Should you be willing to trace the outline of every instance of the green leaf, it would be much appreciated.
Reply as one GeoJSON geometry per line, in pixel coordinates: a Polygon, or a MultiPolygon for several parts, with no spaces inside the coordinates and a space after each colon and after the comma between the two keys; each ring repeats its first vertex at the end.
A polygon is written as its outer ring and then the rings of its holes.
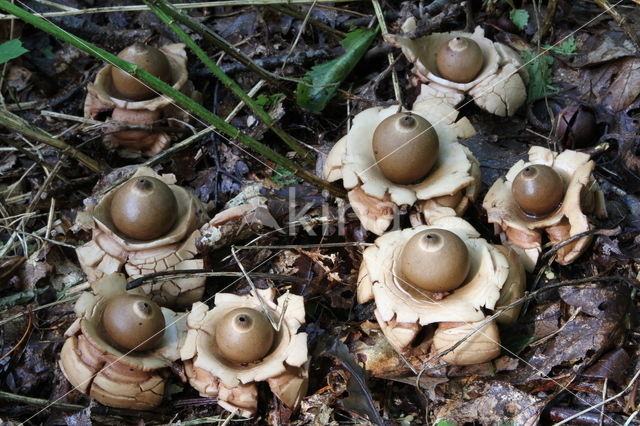
{"type": "Polygon", "coordinates": [[[522,57],[530,77],[530,81],[528,87],[527,102],[532,102],[549,94],[555,93],[559,90],[552,85],[553,77],[553,70],[552,65],[554,61],[553,57],[548,54],[540,54],[536,51],[523,51],[522,57]]]}
{"type": "Polygon", "coordinates": [[[323,64],[315,66],[306,74],[303,80],[297,87],[297,103],[303,108],[317,114],[321,112],[335,93],[341,83],[354,68],[363,56],[377,34],[378,29],[357,29],[348,33],[341,43],[346,52],[338,58],[323,64]]]}
{"type": "Polygon", "coordinates": [[[559,45],[555,46],[545,45],[541,47],[552,52],[556,54],[569,55],[576,53],[577,48],[574,37],[570,37],[559,45]]]}
{"type": "Polygon", "coordinates": [[[260,94],[256,99],[256,103],[264,109],[267,109],[277,104],[281,100],[286,96],[282,93],[277,93],[272,95],[268,95],[260,94]]]}
{"type": "Polygon", "coordinates": [[[521,9],[515,9],[510,11],[509,18],[519,30],[523,30],[527,25],[529,21],[529,14],[527,10],[521,9]]]}
{"type": "Polygon", "coordinates": [[[457,423],[453,422],[449,420],[442,419],[438,419],[435,423],[434,426],[457,426],[457,423]]]}
{"type": "Polygon", "coordinates": [[[282,186],[286,186],[291,185],[295,183],[299,180],[293,171],[279,165],[277,165],[274,173],[271,177],[271,180],[277,185],[282,186]]]}
{"type": "Polygon", "coordinates": [[[14,39],[0,44],[0,64],[3,64],[7,62],[20,56],[29,51],[23,47],[22,43],[20,39],[14,39]]]}

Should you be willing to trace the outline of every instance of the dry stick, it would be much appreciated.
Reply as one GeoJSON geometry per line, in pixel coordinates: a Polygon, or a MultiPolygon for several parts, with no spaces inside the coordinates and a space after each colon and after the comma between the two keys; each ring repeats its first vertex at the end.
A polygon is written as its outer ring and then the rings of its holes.
{"type": "Polygon", "coordinates": [[[564,424],[572,420],[601,406],[603,406],[621,397],[630,390],[633,385],[640,376],[640,369],[638,369],[627,386],[621,391],[617,394],[610,397],[604,400],[599,403],[589,407],[586,409],[576,413],[573,415],[555,424],[557,426],[564,424]]]}
{"type": "Polygon", "coordinates": [[[262,122],[275,133],[293,150],[302,158],[303,162],[309,165],[315,165],[315,160],[311,153],[294,138],[283,130],[277,122],[253,99],[213,61],[209,57],[185,31],[164,11],[171,7],[163,0],[143,0],[159,18],[174,31],[181,41],[187,45],[196,55],[200,60],[224,86],[231,90],[239,99],[243,101],[262,122]]]}
{"type": "Polygon", "coordinates": [[[175,8],[179,5],[168,6],[170,5],[157,5],[164,13],[198,34],[207,42],[220,49],[250,70],[290,97],[293,96],[293,92],[284,86],[280,82],[281,77],[274,74],[260,66],[234,46],[208,27],[199,22],[189,18],[189,16],[175,8]]]}
{"type": "Polygon", "coordinates": [[[637,49],[640,49],[640,41],[637,34],[635,30],[630,26],[626,16],[620,15],[613,7],[608,0],[592,0],[597,4],[606,12],[611,16],[622,29],[637,49]]]}
{"type": "Polygon", "coordinates": [[[327,190],[338,197],[346,197],[346,191],[320,178],[296,163],[242,132],[234,126],[226,122],[203,106],[195,102],[188,96],[172,87],[143,69],[120,58],[92,44],[77,37],[54,24],[46,21],[5,0],[0,0],[0,9],[13,14],[27,23],[64,41],[97,58],[105,61],[121,69],[155,90],[172,99],[177,105],[208,123],[215,126],[232,140],[237,140],[261,155],[279,165],[292,171],[299,177],[314,185],[327,190]]]}
{"type": "MultiPolygon", "coordinates": [[[[181,9],[230,6],[238,6],[261,5],[263,6],[275,4],[305,4],[312,3],[314,0],[219,0],[215,1],[190,3],[183,3],[175,4],[174,6],[181,9]]],[[[37,13],[35,16],[42,17],[54,17],[100,13],[145,11],[149,8],[144,5],[132,5],[130,6],[121,6],[103,7],[69,10],[69,11],[37,13]]],[[[364,0],[317,0],[321,2],[338,3],[359,2],[364,0]]],[[[6,15],[0,15],[0,20],[14,19],[12,15],[8,14],[6,15]]]]}
{"type": "Polygon", "coordinates": [[[54,408],[69,410],[82,410],[86,408],[85,406],[73,404],[54,402],[44,399],[30,397],[14,394],[8,392],[0,391],[0,399],[10,400],[31,405],[44,406],[50,406],[54,408]]]}
{"type": "MultiPolygon", "coordinates": [[[[308,23],[314,26],[320,30],[325,32],[332,36],[339,41],[343,39],[346,35],[345,33],[329,26],[313,18],[309,18],[308,23]]],[[[270,5],[269,8],[283,14],[299,19],[305,19],[306,14],[299,11],[289,6],[285,5],[270,5]]]]}
{"type": "Polygon", "coordinates": [[[558,0],[550,0],[548,3],[546,13],[542,23],[539,28],[532,41],[533,43],[538,44],[543,38],[551,27],[553,20],[555,16],[558,0]]]}
{"type": "Polygon", "coordinates": [[[555,255],[558,250],[567,245],[581,238],[592,235],[596,235],[613,236],[617,235],[621,232],[621,228],[619,226],[613,229],[594,229],[577,234],[557,243],[550,249],[541,256],[541,260],[547,260],[550,256],[555,255]]]}
{"type": "MultiPolygon", "coordinates": [[[[392,81],[396,100],[399,105],[402,105],[402,100],[398,77],[397,73],[394,67],[395,61],[393,54],[390,51],[387,55],[389,64],[392,68],[392,81]]],[[[388,34],[388,31],[382,10],[380,4],[378,0],[372,0],[373,7],[379,24],[382,36],[388,34]]]]}
{"type": "Polygon", "coordinates": [[[289,50],[284,59],[281,69],[282,71],[287,66],[287,62],[293,51],[297,45],[306,27],[306,25],[309,19],[314,6],[318,2],[314,1],[309,9],[305,15],[303,21],[289,50]]]}
{"type": "MultiPolygon", "coordinates": [[[[128,290],[134,289],[142,285],[148,281],[159,282],[171,280],[179,278],[190,277],[245,277],[245,274],[241,272],[218,272],[207,269],[182,269],[180,270],[164,271],[148,274],[133,280],[127,283],[126,288],[128,290]]],[[[293,282],[306,282],[307,280],[303,278],[290,276],[286,275],[255,272],[249,272],[250,276],[261,279],[278,280],[293,282]]]]}
{"type": "MultiPolygon", "coordinates": [[[[274,320],[270,310],[267,308],[267,304],[255,285],[253,281],[250,277],[240,259],[238,258],[235,246],[231,246],[231,253],[242,273],[252,289],[253,292],[258,299],[262,308],[263,312],[268,319],[272,326],[278,331],[280,330],[280,319],[277,321],[274,320]]],[[[283,315],[284,313],[284,306],[283,308],[283,315]]],[[[289,299],[285,299],[286,302],[289,299]]]]}
{"type": "Polygon", "coordinates": [[[55,138],[43,130],[30,124],[21,118],[5,109],[0,109],[0,124],[12,129],[23,135],[37,140],[60,151],[62,154],[66,154],[77,160],[95,173],[102,173],[104,169],[97,161],[61,140],[55,138]]]}
{"type": "MultiPolygon", "coordinates": [[[[53,169],[47,177],[34,196],[31,202],[28,206],[24,214],[27,215],[33,211],[37,202],[46,189],[47,189],[51,182],[56,176],[62,165],[64,161],[65,157],[63,156],[56,164],[53,169]]],[[[17,238],[20,233],[18,230],[14,230],[9,239],[4,246],[0,252],[0,259],[13,247],[13,241],[17,238]]],[[[17,227],[21,227],[27,217],[24,215],[17,227]]],[[[24,254],[28,257],[28,252],[24,254]]]]}

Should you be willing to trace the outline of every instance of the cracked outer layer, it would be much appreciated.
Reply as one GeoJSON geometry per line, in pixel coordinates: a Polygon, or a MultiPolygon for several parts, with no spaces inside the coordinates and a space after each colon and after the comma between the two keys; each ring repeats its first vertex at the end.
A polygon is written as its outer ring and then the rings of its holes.
{"type": "Polygon", "coordinates": [[[257,391],[256,382],[266,381],[276,396],[287,406],[295,409],[306,392],[308,384],[308,368],[307,335],[298,331],[304,320],[305,315],[303,297],[286,293],[275,301],[275,289],[258,290],[271,316],[277,321],[286,305],[281,328],[276,333],[275,341],[269,353],[258,362],[238,364],[232,363],[221,356],[216,349],[215,338],[216,323],[227,313],[237,308],[246,307],[262,311],[262,306],[257,296],[253,295],[240,296],[226,293],[218,293],[215,298],[215,307],[210,310],[207,305],[199,302],[194,305],[187,321],[189,331],[184,344],[181,349],[181,355],[190,384],[199,391],[202,396],[213,396],[218,398],[218,404],[228,410],[238,409],[243,417],[253,417],[257,408],[257,391]]]}
{"type": "Polygon", "coordinates": [[[401,48],[404,55],[413,63],[414,85],[421,84],[421,92],[417,101],[437,97],[454,106],[460,104],[464,99],[466,94],[471,95],[477,105],[488,112],[500,116],[512,116],[525,101],[527,93],[525,85],[528,81],[528,76],[522,65],[521,59],[515,51],[506,45],[492,41],[484,37],[484,30],[477,26],[474,33],[469,33],[456,31],[447,33],[435,33],[415,40],[395,35],[385,35],[385,40],[392,45],[401,48]],[[482,69],[472,81],[465,83],[457,83],[446,79],[439,75],[436,64],[436,56],[441,47],[456,37],[466,37],[476,42],[482,51],[484,62],[482,69]]]}
{"type": "Polygon", "coordinates": [[[65,333],[67,337],[61,352],[59,365],[65,376],[75,388],[107,406],[143,410],[148,410],[160,405],[164,395],[165,385],[171,364],[179,358],[179,350],[186,335],[186,316],[165,308],[161,308],[167,325],[161,341],[155,349],[143,352],[124,353],[109,343],[101,324],[102,313],[109,300],[125,293],[126,279],[122,274],[113,274],[91,284],[94,293],[84,292],[75,304],[77,319],[65,333]]]}
{"type": "MultiPolygon", "coordinates": [[[[509,170],[505,177],[497,180],[488,191],[482,206],[487,212],[489,222],[494,224],[504,244],[510,246],[519,254],[526,269],[531,272],[536,265],[542,246],[542,234],[546,233],[550,241],[555,244],[592,229],[589,216],[607,217],[603,193],[592,175],[595,164],[586,154],[568,150],[558,154],[545,148],[534,146],[529,149],[529,162],[520,160],[509,170]],[[524,168],[533,164],[542,164],[553,168],[562,178],[565,188],[565,193],[561,206],[553,213],[543,218],[534,219],[523,214],[511,195],[511,184],[518,173],[524,168]]],[[[571,263],[583,253],[591,242],[592,236],[588,235],[580,238],[558,249],[556,253],[556,261],[563,265],[571,263]]]]}
{"type": "Polygon", "coordinates": [[[430,99],[414,104],[411,112],[428,120],[433,126],[438,136],[440,145],[437,163],[425,178],[417,184],[405,185],[393,183],[383,175],[375,160],[372,144],[373,135],[377,125],[386,118],[398,112],[398,106],[369,108],[355,115],[350,131],[334,145],[326,160],[324,167],[324,177],[330,181],[343,180],[344,187],[349,190],[348,199],[364,228],[379,235],[389,227],[400,205],[415,205],[427,224],[439,217],[460,215],[477,196],[480,178],[479,164],[468,149],[456,141],[473,136],[476,132],[467,118],[458,118],[458,112],[440,99],[430,99]]]}
{"type": "MultiPolygon", "coordinates": [[[[434,221],[432,225],[390,232],[376,239],[375,244],[364,251],[358,278],[357,299],[360,304],[374,299],[376,303],[375,315],[388,341],[398,352],[416,355],[424,354],[425,348],[414,341],[423,327],[436,323],[470,323],[482,321],[485,317],[484,309],[493,310],[499,300],[511,300],[516,295],[523,295],[525,275],[519,273],[521,266],[518,258],[506,256],[501,249],[486,242],[474,228],[463,219],[456,217],[443,217],[434,221]],[[433,228],[446,229],[461,238],[469,251],[470,271],[462,285],[453,291],[439,294],[429,292],[413,286],[402,279],[399,273],[399,257],[405,244],[417,233],[433,228]],[[506,284],[510,294],[501,297],[501,291],[506,284]]],[[[452,355],[446,361],[454,363],[457,358],[452,355]]],[[[496,351],[486,350],[487,355],[496,351]]]]}
{"type": "MultiPolygon", "coordinates": [[[[170,98],[161,95],[147,100],[135,101],[118,98],[117,92],[113,88],[111,73],[112,65],[106,65],[98,73],[94,82],[87,85],[88,93],[85,101],[84,110],[84,116],[92,119],[102,112],[110,112],[112,124],[104,127],[106,135],[104,139],[107,144],[118,146],[132,150],[141,152],[146,155],[155,155],[168,147],[171,142],[170,136],[164,132],[154,132],[144,129],[128,130],[117,132],[123,126],[116,123],[125,123],[129,125],[149,125],[161,119],[174,118],[180,121],[188,122],[190,118],[188,114],[175,106],[170,98]]],[[[179,90],[199,102],[202,94],[194,90],[192,83],[188,80],[187,63],[187,58],[184,44],[177,43],[163,46],[158,49],[166,55],[171,67],[171,84],[174,89],[179,90]]],[[[169,121],[168,125],[175,125],[175,121],[169,121]]]]}
{"type": "MultiPolygon", "coordinates": [[[[106,194],[90,212],[94,221],[92,240],[76,250],[83,271],[87,274],[89,281],[94,281],[106,275],[124,270],[130,278],[134,279],[149,273],[185,269],[201,269],[203,265],[202,260],[193,258],[198,254],[194,242],[201,236],[198,228],[203,221],[202,205],[190,192],[174,184],[176,178],[172,175],[159,175],[149,168],[139,167],[133,177],[146,176],[157,178],[169,185],[178,202],[178,218],[172,229],[164,235],[151,241],[133,240],[118,232],[110,217],[110,204],[117,187],[106,194]]],[[[147,283],[135,290],[148,296],[161,305],[183,307],[189,306],[203,296],[205,277],[187,278],[147,283]]]]}

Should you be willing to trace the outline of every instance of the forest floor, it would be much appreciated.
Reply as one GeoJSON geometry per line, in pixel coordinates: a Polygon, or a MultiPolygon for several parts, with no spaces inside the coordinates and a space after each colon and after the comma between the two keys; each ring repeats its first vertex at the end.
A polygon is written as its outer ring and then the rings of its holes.
{"type": "MultiPolygon", "coordinates": [[[[379,1],[388,32],[414,38],[439,32],[484,30],[486,37],[510,46],[522,55],[529,78],[527,101],[511,118],[493,115],[466,101],[459,111],[476,128],[476,135],[461,141],[479,160],[482,176],[480,195],[463,216],[491,243],[500,243],[481,205],[488,188],[534,145],[558,151],[571,148],[569,140],[557,140],[553,130],[554,117],[565,107],[579,105],[595,115],[597,137],[588,146],[574,147],[591,154],[596,164],[594,175],[605,195],[608,218],[593,220],[591,246],[578,260],[564,267],[552,262],[555,248],[547,243],[536,269],[527,276],[527,291],[536,293],[526,301],[516,326],[501,328],[503,351],[493,362],[463,367],[432,365],[418,371],[393,351],[377,328],[374,303],[358,304],[356,286],[363,249],[376,239],[351,212],[338,224],[338,198],[218,130],[205,132],[177,149],[153,156],[128,155],[103,143],[105,127],[83,116],[87,87],[105,63],[20,19],[0,19],[0,41],[21,40],[14,55],[0,44],[2,100],[0,118],[15,125],[0,128],[0,424],[172,424],[190,425],[228,422],[254,424],[488,424],[636,424],[640,422],[638,296],[640,256],[640,5],[636,0],[608,1],[379,1]],[[258,415],[249,421],[233,416],[174,376],[167,390],[167,400],[153,412],[109,408],[74,390],[57,366],[66,331],[75,319],[74,303],[88,285],[74,249],[91,240],[91,232],[77,225],[78,214],[87,206],[87,200],[142,163],[163,174],[174,174],[178,183],[200,198],[210,218],[246,188],[257,188],[284,233],[258,227],[240,233],[215,250],[201,250],[205,268],[215,272],[241,273],[229,247],[246,245],[238,257],[246,271],[295,276],[295,281],[209,277],[204,298],[211,307],[217,291],[247,294],[253,285],[304,295],[310,364],[308,393],[298,410],[289,410],[275,398],[266,385],[259,385],[258,415]],[[42,139],[42,130],[65,144],[56,147],[42,139]],[[68,144],[89,157],[81,162],[65,148],[68,144]],[[377,360],[370,372],[363,369],[367,355],[377,360]]],[[[247,0],[236,5],[191,7],[183,10],[195,21],[211,29],[275,77],[270,82],[188,28],[187,33],[246,93],[250,93],[283,130],[319,159],[305,169],[320,176],[325,155],[347,131],[354,116],[367,108],[398,104],[410,107],[420,91],[412,85],[411,63],[382,37],[376,12],[377,1],[308,1],[293,4],[247,0]],[[296,91],[296,83],[314,67],[336,58],[345,58],[350,71],[337,72],[338,91],[320,108],[296,91]],[[361,54],[349,56],[341,41],[358,28],[373,33],[361,54]]],[[[160,46],[179,41],[174,32],[149,10],[125,10],[136,2],[92,0],[19,1],[14,4],[32,12],[60,12],[46,20],[114,54],[137,41],[160,46]],[[80,12],[75,9],[113,8],[80,12]]],[[[189,79],[202,95],[202,106],[288,159],[301,160],[247,107],[236,109],[239,99],[189,50],[189,79]]],[[[194,116],[186,126],[170,128],[174,146],[208,126],[194,116]]],[[[400,224],[409,226],[409,211],[401,211],[400,224]]]]}

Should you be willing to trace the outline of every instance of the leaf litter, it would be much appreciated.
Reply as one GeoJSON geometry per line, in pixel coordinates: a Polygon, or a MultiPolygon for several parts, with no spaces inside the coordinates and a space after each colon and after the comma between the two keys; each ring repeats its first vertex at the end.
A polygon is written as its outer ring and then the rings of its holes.
{"type": "MultiPolygon", "coordinates": [[[[314,220],[338,215],[335,205],[323,211],[321,191],[286,173],[276,173],[215,134],[161,164],[162,173],[175,173],[180,181],[216,210],[240,192],[248,181],[256,181],[274,217],[283,228],[293,219],[297,224],[293,235],[270,230],[243,233],[243,243],[258,237],[258,245],[321,246],[289,249],[278,254],[267,248],[241,252],[244,267],[294,275],[307,281],[285,284],[256,279],[257,287],[289,286],[307,298],[309,343],[320,355],[312,359],[313,383],[299,413],[290,413],[264,396],[261,400],[261,418],[271,423],[332,424],[355,421],[377,424],[529,424],[564,420],[602,401],[602,392],[611,397],[631,385],[638,352],[637,290],[625,284],[597,283],[548,291],[531,302],[496,362],[472,368],[435,368],[423,371],[415,388],[421,365],[410,365],[391,349],[377,326],[371,305],[357,306],[354,297],[360,247],[322,248],[322,244],[344,242],[334,223],[319,225],[314,220]],[[288,188],[296,188],[295,210],[301,214],[291,219],[286,212],[288,188]]],[[[467,143],[481,161],[484,189],[532,144],[546,146],[550,140],[528,121],[527,109],[542,101],[554,111],[573,102],[593,106],[607,150],[596,157],[598,178],[607,186],[606,198],[619,210],[621,233],[596,238],[591,250],[573,266],[548,269],[553,277],[536,282],[540,287],[571,279],[599,275],[623,276],[635,283],[640,270],[637,198],[639,193],[640,75],[636,48],[607,15],[562,42],[562,38],[579,28],[578,17],[594,18],[601,11],[593,4],[560,1],[554,19],[554,30],[542,39],[541,50],[530,43],[536,11],[493,2],[491,7],[472,7],[469,17],[460,6],[436,1],[421,9],[415,4],[382,3],[390,29],[398,32],[409,16],[416,21],[415,34],[462,29],[470,17],[479,25],[508,15],[518,34],[488,24],[491,39],[510,40],[521,47],[531,80],[527,106],[511,120],[490,118],[471,105],[462,110],[480,132],[467,143]]],[[[5,103],[25,119],[81,148],[119,171],[103,180],[67,158],[52,186],[36,203],[36,216],[23,219],[23,232],[0,263],[0,358],[18,345],[29,325],[28,305],[33,309],[34,325],[21,345],[0,362],[0,391],[18,396],[0,403],[0,418],[10,424],[29,418],[42,408],[19,397],[37,398],[42,404],[65,395],[70,389],[58,371],[56,355],[63,341],[62,333],[72,320],[74,290],[84,286],[71,249],[40,238],[77,246],[88,240],[87,232],[71,227],[86,195],[109,185],[130,164],[103,147],[96,134],[77,130],[73,123],[42,116],[43,108],[81,117],[85,85],[100,63],[35,30],[23,35],[17,24],[8,46],[0,45],[0,59],[11,60],[3,91],[5,103]],[[53,197],[56,226],[48,226],[47,216],[53,197]]],[[[374,77],[388,69],[387,51],[376,30],[364,28],[375,20],[372,6],[365,1],[330,8],[314,8],[312,18],[348,34],[340,44],[314,25],[306,28],[296,49],[323,52],[289,61],[283,71],[287,77],[307,79],[298,85],[298,99],[289,99],[276,89],[261,92],[257,98],[289,132],[312,146],[336,142],[346,131],[348,117],[376,102],[383,104],[394,98],[391,77],[383,78],[367,98],[359,98],[374,77]]],[[[300,19],[265,11],[263,6],[205,8],[198,15],[251,58],[276,70],[292,45],[300,19]]],[[[56,151],[26,143],[15,133],[3,130],[2,137],[10,140],[0,152],[0,190],[2,198],[2,249],[16,227],[12,221],[23,214],[60,156],[56,151]]],[[[152,414],[118,410],[114,416],[75,391],[59,401],[78,405],[78,411],[54,409],[36,418],[43,423],[51,412],[53,423],[159,424],[172,422],[179,406],[178,421],[225,418],[214,405],[193,405],[198,395],[180,386],[163,408],[152,414]]],[[[113,39],[113,52],[137,38],[171,41],[173,35],[148,13],[85,14],[63,20],[69,29],[102,45],[113,39]],[[111,27],[121,28],[115,40],[111,27]]],[[[231,93],[212,80],[193,59],[189,61],[209,107],[223,115],[238,103],[231,93]]],[[[626,419],[639,407],[635,390],[607,404],[603,424],[626,419]]],[[[232,121],[264,141],[277,145],[277,139],[244,109],[232,121]]],[[[222,271],[237,271],[237,264],[217,246],[204,254],[208,265],[222,271]]],[[[222,61],[247,91],[259,78],[223,56],[222,61]]],[[[349,240],[372,242],[352,215],[347,215],[346,235],[349,240]]],[[[209,296],[230,283],[238,293],[248,292],[249,283],[216,278],[208,283],[209,296]]],[[[409,65],[400,58],[395,65],[402,88],[408,88],[409,65]]],[[[469,217],[487,238],[491,235],[478,208],[469,217]]],[[[600,409],[594,409],[580,419],[592,425],[600,421],[600,409]]],[[[295,6],[305,14],[310,6],[295,6]]],[[[541,123],[552,128],[549,116],[541,123]]],[[[71,7],[85,7],[72,0],[71,7]]]]}

